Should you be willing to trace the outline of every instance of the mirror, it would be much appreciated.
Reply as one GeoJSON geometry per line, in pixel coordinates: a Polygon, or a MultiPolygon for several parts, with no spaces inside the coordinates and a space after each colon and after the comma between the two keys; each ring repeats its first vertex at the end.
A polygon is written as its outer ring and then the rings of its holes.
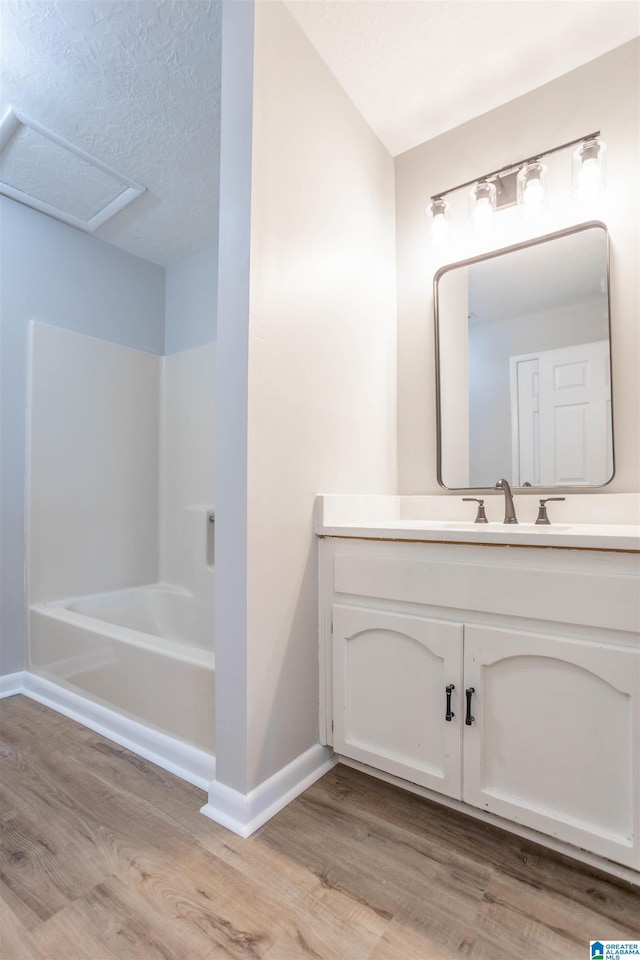
{"type": "Polygon", "coordinates": [[[593,222],[476,258],[443,267],[435,276],[436,366],[438,431],[438,482],[448,489],[493,488],[498,478],[507,478],[514,487],[566,488],[605,485],[614,472],[611,391],[608,237],[605,225],[593,222]]]}

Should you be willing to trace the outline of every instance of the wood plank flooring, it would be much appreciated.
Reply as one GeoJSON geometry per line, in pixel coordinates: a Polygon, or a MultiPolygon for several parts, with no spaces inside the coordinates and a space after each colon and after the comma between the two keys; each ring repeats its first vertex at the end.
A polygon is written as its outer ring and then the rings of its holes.
{"type": "Polygon", "coordinates": [[[637,939],[640,935],[640,891],[551,852],[345,767],[336,767],[248,840],[242,840],[198,814],[205,794],[87,729],[23,696],[0,700],[0,960],[205,960],[230,957],[257,960],[304,960],[309,957],[342,960],[533,960],[538,957],[588,960],[590,939],[637,939]]]}

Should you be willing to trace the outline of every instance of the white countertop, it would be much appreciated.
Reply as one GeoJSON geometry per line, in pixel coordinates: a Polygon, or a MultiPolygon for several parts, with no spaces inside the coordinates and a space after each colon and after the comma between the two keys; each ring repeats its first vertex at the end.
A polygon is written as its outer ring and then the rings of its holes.
{"type": "Polygon", "coordinates": [[[640,526],[621,524],[617,525],[589,524],[553,524],[549,526],[526,523],[511,525],[499,523],[477,524],[458,521],[424,520],[387,520],[329,525],[323,525],[315,531],[322,537],[344,537],[362,539],[406,540],[434,542],[492,544],[522,546],[571,548],[576,549],[618,550],[630,552],[640,552],[640,526]]]}
{"type": "MultiPolygon", "coordinates": [[[[516,524],[507,524],[491,519],[489,523],[481,524],[453,518],[460,508],[451,501],[453,519],[442,517],[448,498],[438,498],[437,511],[441,516],[417,518],[405,516],[409,510],[401,497],[342,498],[321,496],[317,498],[316,517],[316,532],[319,536],[364,539],[403,540],[433,542],[568,548],[611,551],[640,552],[640,525],[636,523],[573,522],[561,516],[554,521],[553,510],[548,511],[552,519],[550,525],[538,525],[529,521],[516,524]]],[[[554,502],[549,508],[565,506],[554,502]]],[[[427,498],[423,498],[423,506],[429,506],[427,498]]],[[[466,503],[464,508],[476,505],[466,503]]]]}

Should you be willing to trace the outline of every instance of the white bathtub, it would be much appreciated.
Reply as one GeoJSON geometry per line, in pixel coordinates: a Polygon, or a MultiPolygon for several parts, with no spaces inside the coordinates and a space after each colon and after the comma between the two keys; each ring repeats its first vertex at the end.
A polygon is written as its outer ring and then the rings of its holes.
{"type": "Polygon", "coordinates": [[[32,672],[164,733],[211,753],[215,753],[213,617],[212,602],[201,610],[188,590],[169,584],[157,583],[107,593],[32,605],[29,614],[29,668],[32,672]]]}

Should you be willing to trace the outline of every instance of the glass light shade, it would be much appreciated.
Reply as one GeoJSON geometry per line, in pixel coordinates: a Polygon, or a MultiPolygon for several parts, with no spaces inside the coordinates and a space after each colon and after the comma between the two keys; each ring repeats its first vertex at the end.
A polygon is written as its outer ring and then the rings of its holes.
{"type": "Polygon", "coordinates": [[[585,141],[577,147],[573,155],[572,170],[572,196],[577,199],[588,200],[596,197],[605,189],[605,160],[606,146],[604,142],[596,137],[585,141]]]}
{"type": "Polygon", "coordinates": [[[470,204],[470,216],[476,233],[485,234],[493,228],[497,194],[495,184],[488,181],[480,181],[470,192],[469,196],[470,204]]]}
{"type": "Polygon", "coordinates": [[[447,205],[445,201],[441,199],[437,199],[432,202],[430,209],[432,218],[431,223],[431,236],[434,247],[440,247],[444,245],[448,239],[449,225],[446,217],[447,205]]]}
{"type": "Polygon", "coordinates": [[[546,177],[547,169],[545,165],[537,161],[533,161],[522,167],[517,176],[517,201],[518,213],[527,218],[534,218],[542,214],[548,207],[546,196],[546,177]]]}

